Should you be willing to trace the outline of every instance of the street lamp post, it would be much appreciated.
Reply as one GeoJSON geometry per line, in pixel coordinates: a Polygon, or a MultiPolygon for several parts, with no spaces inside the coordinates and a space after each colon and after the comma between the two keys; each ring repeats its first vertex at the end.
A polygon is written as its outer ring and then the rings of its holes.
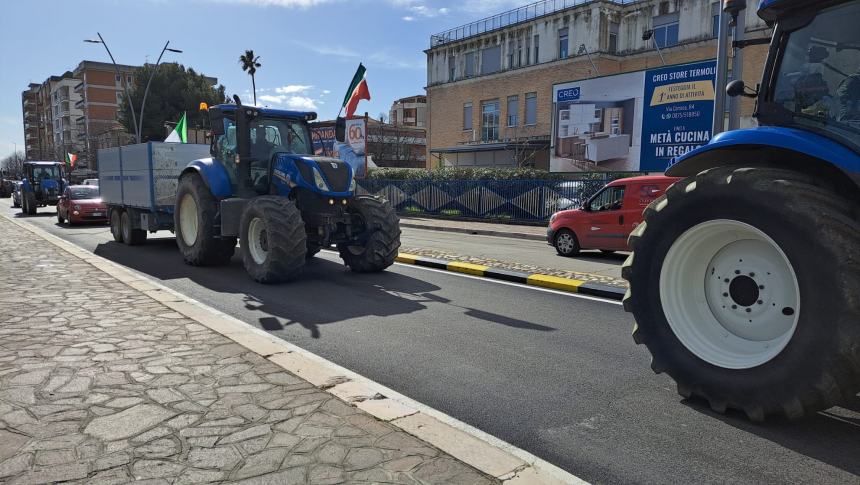
{"type": "Polygon", "coordinates": [[[168,40],[161,52],[150,75],[146,85],[140,109],[140,118],[138,122],[139,123],[137,131],[139,135],[142,134],[144,113],[145,106],[151,82],[159,67],[162,57],[166,51],[177,53],[182,53],[183,51],[178,49],[168,48],[170,41],[168,40]]]}
{"type": "Polygon", "coordinates": [[[128,101],[129,107],[131,111],[133,124],[135,131],[136,139],[137,143],[141,143],[141,138],[133,105],[129,96],[128,86],[128,82],[123,82],[124,80],[120,72],[117,64],[101,34],[97,32],[99,39],[85,39],[84,42],[102,44],[105,48],[115,68],[116,75],[120,78],[120,81],[124,88],[125,97],[128,101]]]}
{"type": "Polygon", "coordinates": [[[666,63],[659,45],[654,35],[654,31],[649,29],[644,31],[642,37],[642,41],[647,41],[653,39],[653,44],[659,55],[661,60],[662,65],[665,67],[666,63]]]}

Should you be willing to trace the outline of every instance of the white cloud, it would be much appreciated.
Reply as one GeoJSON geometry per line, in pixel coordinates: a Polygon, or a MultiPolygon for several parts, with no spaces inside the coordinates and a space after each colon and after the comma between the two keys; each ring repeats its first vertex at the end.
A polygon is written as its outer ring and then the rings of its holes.
{"type": "Polygon", "coordinates": [[[415,20],[415,17],[409,16],[406,16],[402,17],[402,20],[409,22],[411,22],[415,20]]]}
{"type": "Polygon", "coordinates": [[[339,46],[329,46],[318,44],[313,44],[297,41],[296,44],[319,55],[351,60],[363,61],[369,67],[378,67],[390,69],[408,69],[421,70],[426,69],[426,63],[419,54],[413,61],[381,51],[375,52],[368,54],[361,54],[355,51],[339,46]]]}
{"type": "Polygon", "coordinates": [[[267,7],[271,6],[289,8],[299,8],[303,9],[325,4],[330,3],[334,0],[210,0],[216,3],[228,3],[250,5],[263,7],[267,7]]]}
{"type": "Polygon", "coordinates": [[[326,89],[322,91],[322,94],[325,95],[332,93],[330,92],[332,91],[326,89]]]}
{"type": "Polygon", "coordinates": [[[287,86],[278,87],[274,88],[275,92],[282,94],[289,94],[305,92],[314,87],[311,85],[285,85],[287,86]]]}
{"type": "Polygon", "coordinates": [[[279,107],[296,110],[309,111],[317,109],[316,103],[313,99],[304,96],[272,95],[263,95],[258,97],[258,103],[262,102],[268,105],[279,105],[279,107]]]}
{"type": "Polygon", "coordinates": [[[288,97],[284,95],[263,95],[256,98],[260,101],[277,104],[282,104],[288,97]]]}

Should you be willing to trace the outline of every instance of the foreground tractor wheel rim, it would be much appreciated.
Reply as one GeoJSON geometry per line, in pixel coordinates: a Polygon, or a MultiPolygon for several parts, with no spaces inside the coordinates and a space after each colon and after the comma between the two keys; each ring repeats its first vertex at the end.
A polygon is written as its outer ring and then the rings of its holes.
{"type": "Polygon", "coordinates": [[[266,227],[262,219],[258,218],[254,218],[249,224],[248,233],[248,249],[251,256],[256,264],[261,265],[266,261],[268,253],[268,247],[266,227]]]}
{"type": "Polygon", "coordinates": [[[179,209],[180,226],[181,234],[184,243],[188,246],[193,246],[197,240],[198,234],[198,221],[197,212],[198,210],[196,202],[191,194],[187,194],[182,197],[179,209]]]}
{"type": "Polygon", "coordinates": [[[574,246],[573,239],[571,235],[567,233],[562,233],[564,234],[559,235],[556,243],[558,248],[562,253],[567,254],[573,251],[574,246]]]}
{"type": "Polygon", "coordinates": [[[767,234],[752,226],[735,220],[711,220],[690,228],[675,241],[665,257],[661,271],[659,289],[664,314],[674,334],[689,351],[710,364],[729,369],[747,369],[766,363],[778,355],[793,337],[799,318],[800,292],[797,278],[788,259],[780,247],[767,234]]]}

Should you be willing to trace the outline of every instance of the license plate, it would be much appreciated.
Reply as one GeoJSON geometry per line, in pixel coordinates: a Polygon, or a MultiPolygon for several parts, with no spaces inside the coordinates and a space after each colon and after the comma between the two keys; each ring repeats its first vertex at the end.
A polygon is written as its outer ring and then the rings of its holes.
{"type": "Polygon", "coordinates": [[[94,212],[90,215],[94,217],[99,217],[103,216],[103,213],[101,212],[94,212]]]}

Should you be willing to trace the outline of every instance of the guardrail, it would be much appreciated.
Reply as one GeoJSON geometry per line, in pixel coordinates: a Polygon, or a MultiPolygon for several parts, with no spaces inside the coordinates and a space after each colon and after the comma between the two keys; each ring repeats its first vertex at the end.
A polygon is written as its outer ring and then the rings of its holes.
{"type": "Polygon", "coordinates": [[[546,221],[555,211],[579,207],[606,184],[617,177],[607,174],[597,178],[565,180],[480,180],[436,181],[396,180],[363,180],[359,182],[360,192],[381,196],[390,201],[398,213],[405,215],[428,215],[460,218],[535,222],[546,221]]]}

